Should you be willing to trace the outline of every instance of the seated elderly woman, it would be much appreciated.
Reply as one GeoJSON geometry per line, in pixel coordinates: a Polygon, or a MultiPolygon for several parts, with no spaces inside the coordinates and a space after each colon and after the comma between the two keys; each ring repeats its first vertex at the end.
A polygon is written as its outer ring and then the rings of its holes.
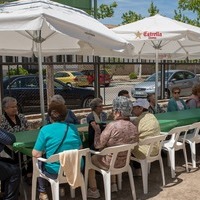
{"type": "MultiPolygon", "coordinates": [[[[11,97],[4,97],[2,101],[3,114],[1,118],[0,128],[1,128],[11,133],[19,132],[20,131],[24,131],[30,129],[30,125],[24,115],[19,113],[18,112],[17,100],[15,98],[11,97]]],[[[32,181],[32,162],[28,162],[27,167],[27,169],[23,168],[23,175],[27,175],[24,177],[26,182],[30,185],[32,181]]],[[[5,147],[4,150],[8,155],[14,159],[14,161],[18,163],[19,162],[19,158],[17,153],[14,153],[13,155],[13,151],[9,149],[11,148],[5,147]]],[[[22,160],[23,162],[23,156],[21,156],[22,160]]]]}
{"type": "Polygon", "coordinates": [[[23,114],[19,114],[18,111],[17,101],[15,98],[11,97],[4,97],[2,101],[2,107],[4,112],[1,119],[0,127],[5,130],[11,133],[22,131],[29,129],[29,125],[24,115],[23,114]]]}
{"type": "Polygon", "coordinates": [[[179,87],[176,87],[172,88],[172,97],[168,102],[167,108],[167,112],[179,111],[188,109],[187,105],[186,104],[182,98],[180,98],[181,89],[179,87]]]}
{"type": "MultiPolygon", "coordinates": [[[[82,143],[77,129],[74,124],[68,124],[64,122],[66,118],[67,110],[65,105],[64,104],[56,103],[54,102],[49,105],[48,113],[50,117],[50,119],[52,123],[44,126],[41,128],[39,134],[32,152],[32,155],[37,158],[42,157],[44,153],[46,154],[46,158],[48,158],[52,155],[61,152],[65,150],[78,149],[82,148],[82,143]]],[[[41,167],[42,170],[45,175],[51,178],[56,179],[57,177],[60,164],[58,163],[46,163],[45,165],[41,167]]],[[[41,178],[38,178],[38,189],[40,193],[39,198],[41,200],[48,200],[48,197],[46,193],[45,182],[45,180],[41,178]]]]}
{"type": "Polygon", "coordinates": [[[87,118],[87,123],[89,124],[88,129],[88,140],[89,148],[95,150],[94,145],[94,138],[95,132],[94,128],[95,128],[94,124],[99,124],[102,132],[106,125],[107,115],[104,111],[103,113],[103,103],[102,99],[98,98],[94,98],[90,103],[90,105],[92,112],[88,114],[87,118]]]}
{"type": "MultiPolygon", "coordinates": [[[[67,108],[67,113],[65,121],[66,123],[79,124],[80,124],[79,120],[78,119],[72,110],[68,109],[67,108]]],[[[57,94],[55,96],[54,94],[50,100],[50,103],[54,103],[52,102],[59,103],[65,105],[65,101],[63,97],[61,95],[57,94]]],[[[47,114],[46,120],[48,124],[51,123],[50,120],[50,118],[47,114]]]]}
{"type": "MultiPolygon", "coordinates": [[[[114,99],[113,104],[113,111],[114,121],[109,123],[103,131],[101,132],[99,125],[94,122],[92,122],[95,130],[94,147],[101,150],[107,147],[108,147],[125,144],[130,144],[134,143],[138,141],[138,132],[136,127],[131,121],[130,123],[130,118],[132,110],[132,103],[127,97],[121,96],[114,99]]],[[[88,193],[87,193],[89,198],[99,198],[100,196],[99,190],[97,189],[97,185],[95,177],[95,171],[90,169],[89,174],[89,186],[88,193]]],[[[110,163],[110,159],[109,156],[102,156],[94,155],[93,154],[92,159],[93,164],[103,169],[107,169],[108,168],[110,163]]],[[[118,190],[116,182],[116,177],[112,175],[111,180],[111,191],[114,192],[118,190]]],[[[118,158],[115,164],[119,167],[124,166],[124,160],[123,156],[120,156],[120,159],[118,158]]]]}
{"type": "Polygon", "coordinates": [[[192,89],[192,94],[186,101],[186,103],[189,109],[196,108],[200,108],[200,84],[195,84],[192,89]]]}

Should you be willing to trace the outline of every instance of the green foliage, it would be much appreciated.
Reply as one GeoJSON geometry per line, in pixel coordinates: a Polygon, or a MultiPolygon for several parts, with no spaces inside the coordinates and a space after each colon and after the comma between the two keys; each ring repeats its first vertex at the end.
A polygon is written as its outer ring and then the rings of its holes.
{"type": "Polygon", "coordinates": [[[142,15],[136,13],[132,11],[127,11],[129,12],[123,13],[122,17],[121,17],[123,21],[122,20],[122,24],[126,24],[140,20],[143,18],[142,15]]]}
{"type": "MultiPolygon", "coordinates": [[[[126,24],[140,20],[144,18],[141,14],[137,14],[137,13],[133,11],[129,11],[125,13],[124,13],[121,18],[122,18],[123,22],[122,20],[122,24],[126,24]]],[[[159,14],[159,9],[157,9],[157,8],[154,4],[152,1],[148,10],[149,16],[153,16],[157,14],[158,12],[159,14]]]]}
{"type": "Polygon", "coordinates": [[[137,79],[137,74],[133,72],[129,74],[129,78],[132,79],[137,79]]]}
{"type": "MultiPolygon", "coordinates": [[[[97,9],[97,19],[103,19],[109,17],[113,17],[114,12],[114,8],[116,8],[118,6],[116,2],[113,2],[113,3],[109,5],[103,4],[100,5],[97,9]]],[[[92,10],[92,14],[94,15],[94,10],[92,10]]]]}
{"type": "Polygon", "coordinates": [[[179,0],[178,5],[178,10],[173,11],[175,12],[174,20],[175,19],[179,21],[193,25],[198,26],[200,27],[200,9],[199,4],[200,6],[200,0],[179,0]],[[193,15],[197,15],[193,18],[195,19],[190,19],[190,18],[186,16],[190,14],[191,12],[193,15]],[[185,13],[187,14],[184,14],[185,13]]]}
{"type": "Polygon", "coordinates": [[[155,7],[153,2],[151,2],[150,7],[148,10],[148,14],[149,12],[150,16],[153,16],[159,13],[159,8],[158,10],[156,5],[155,7]]]}
{"type": "Polygon", "coordinates": [[[25,75],[29,74],[27,70],[22,67],[19,67],[15,68],[11,68],[7,73],[7,75],[11,76],[12,75],[25,75]]]}

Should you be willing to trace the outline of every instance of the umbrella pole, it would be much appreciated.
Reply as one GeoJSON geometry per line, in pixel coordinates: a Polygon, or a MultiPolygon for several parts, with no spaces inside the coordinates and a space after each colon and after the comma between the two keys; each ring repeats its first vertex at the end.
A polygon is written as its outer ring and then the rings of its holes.
{"type": "Polygon", "coordinates": [[[158,53],[159,49],[157,48],[155,48],[156,54],[156,67],[155,72],[156,72],[155,87],[155,110],[157,114],[157,110],[158,96],[158,53]]]}
{"type": "Polygon", "coordinates": [[[44,106],[45,108],[44,103],[44,94],[43,79],[42,61],[41,45],[41,42],[39,42],[37,43],[38,51],[38,57],[39,73],[39,80],[40,96],[40,105],[42,120],[42,125],[44,125],[45,119],[45,110],[44,106]]]}

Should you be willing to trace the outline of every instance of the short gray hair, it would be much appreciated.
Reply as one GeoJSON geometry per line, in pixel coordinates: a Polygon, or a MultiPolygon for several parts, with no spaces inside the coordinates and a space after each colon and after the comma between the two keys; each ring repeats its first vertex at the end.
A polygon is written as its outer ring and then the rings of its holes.
{"type": "Polygon", "coordinates": [[[11,102],[16,102],[17,104],[17,100],[15,98],[11,97],[7,96],[9,97],[4,97],[2,101],[2,107],[5,108],[6,108],[8,103],[11,102]]]}
{"type": "Polygon", "coordinates": [[[133,114],[131,114],[132,112],[132,103],[127,97],[123,96],[120,96],[116,97],[113,101],[113,111],[121,112],[121,115],[124,117],[129,117],[133,114]]]}
{"type": "Polygon", "coordinates": [[[65,104],[65,100],[64,99],[61,95],[57,94],[55,95],[53,95],[50,100],[50,103],[54,103],[52,102],[58,103],[65,104]]]}
{"type": "Polygon", "coordinates": [[[101,98],[94,98],[90,103],[90,108],[94,111],[96,107],[97,107],[104,102],[102,100],[101,98]]]}

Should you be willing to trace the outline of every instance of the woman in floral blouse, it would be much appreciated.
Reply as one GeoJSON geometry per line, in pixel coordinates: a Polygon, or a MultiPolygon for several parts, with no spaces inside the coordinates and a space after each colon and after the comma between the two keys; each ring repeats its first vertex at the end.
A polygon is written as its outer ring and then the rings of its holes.
{"type": "MultiPolygon", "coordinates": [[[[1,128],[11,133],[19,132],[20,131],[24,131],[29,129],[29,125],[28,122],[23,114],[19,114],[18,112],[17,101],[15,98],[11,97],[5,97],[2,101],[2,107],[4,112],[1,118],[0,128],[1,128]]],[[[29,162],[27,166],[27,170],[25,172],[25,168],[23,171],[23,175],[27,175],[25,176],[25,180],[30,186],[32,179],[32,162],[29,162]]],[[[12,154],[14,153],[7,147],[4,148],[4,149],[7,154],[11,157],[13,157],[14,161],[19,162],[18,155],[17,153],[12,154]]],[[[22,156],[21,156],[22,158],[24,157],[22,156]]]]}
{"type": "Polygon", "coordinates": [[[0,127],[5,130],[11,133],[27,130],[29,127],[28,123],[24,115],[22,114],[18,114],[17,101],[15,98],[11,97],[5,97],[2,102],[2,105],[4,113],[2,116],[0,127]]]}
{"type": "MultiPolygon", "coordinates": [[[[132,102],[128,98],[123,96],[120,96],[113,100],[113,111],[114,121],[109,123],[103,131],[101,132],[99,125],[94,122],[92,122],[95,130],[94,147],[101,150],[108,147],[125,144],[130,144],[134,143],[138,141],[138,132],[136,127],[131,121],[130,123],[130,118],[132,110],[132,102]]],[[[90,169],[89,174],[89,188],[87,193],[89,198],[99,198],[100,194],[97,187],[95,176],[95,171],[90,169]]],[[[92,160],[93,164],[103,169],[108,169],[110,162],[110,156],[103,156],[93,155],[92,160]]],[[[111,176],[111,191],[114,192],[118,190],[116,182],[116,176],[111,176]]],[[[115,166],[120,167],[124,166],[124,157],[127,155],[120,155],[117,159],[115,166]]]]}

